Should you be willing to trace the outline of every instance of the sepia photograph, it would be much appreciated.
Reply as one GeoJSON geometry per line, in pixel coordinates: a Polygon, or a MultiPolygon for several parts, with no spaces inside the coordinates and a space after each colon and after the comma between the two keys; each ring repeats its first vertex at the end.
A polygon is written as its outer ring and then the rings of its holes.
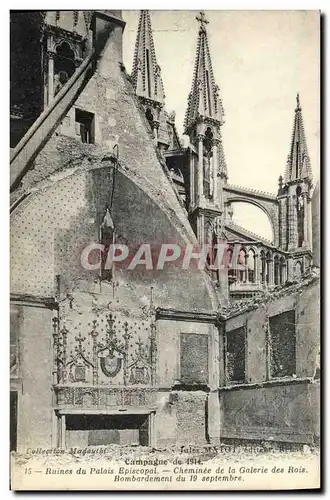
{"type": "Polygon", "coordinates": [[[320,488],[320,341],[320,181],[321,11],[314,10],[10,10],[10,488],[15,491],[40,490],[164,490],[169,491],[220,490],[315,490],[320,488]]]}

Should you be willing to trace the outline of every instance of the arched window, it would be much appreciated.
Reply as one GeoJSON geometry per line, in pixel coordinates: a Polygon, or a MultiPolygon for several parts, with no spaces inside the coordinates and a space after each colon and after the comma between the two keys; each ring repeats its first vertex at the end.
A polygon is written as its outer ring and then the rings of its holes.
{"type": "Polygon", "coordinates": [[[236,270],[233,265],[233,250],[230,246],[224,253],[222,264],[228,268],[228,279],[230,283],[236,281],[236,270]]]}
{"type": "Polygon", "coordinates": [[[206,198],[210,198],[211,196],[211,166],[210,157],[208,154],[204,154],[203,159],[203,192],[206,198]]]}
{"type": "Polygon", "coordinates": [[[278,285],[280,282],[280,266],[279,259],[278,255],[275,255],[274,260],[274,281],[275,285],[278,285]]]}
{"type": "Polygon", "coordinates": [[[228,247],[224,252],[223,255],[223,259],[222,264],[228,267],[228,268],[232,267],[232,261],[233,251],[232,247],[228,247]]]}
{"type": "Polygon", "coordinates": [[[246,268],[247,264],[247,257],[248,257],[245,249],[241,248],[238,255],[238,263],[237,261],[238,266],[237,273],[237,277],[239,282],[246,282],[247,278],[246,268]]]}
{"type": "Polygon", "coordinates": [[[205,137],[203,141],[203,143],[204,147],[207,152],[211,152],[212,148],[213,134],[210,127],[208,127],[205,132],[205,137]]]}
{"type": "Polygon", "coordinates": [[[296,199],[297,221],[298,243],[298,247],[301,247],[303,245],[304,235],[304,201],[303,199],[301,186],[298,186],[296,190],[296,199]]]}
{"type": "Polygon", "coordinates": [[[152,129],[153,127],[153,122],[154,120],[152,112],[149,107],[148,109],[147,107],[145,115],[151,127],[152,129]]]}
{"type": "Polygon", "coordinates": [[[256,280],[256,257],[255,253],[253,249],[250,249],[248,253],[247,263],[248,269],[248,281],[252,283],[254,283],[256,280]]]}
{"type": "Polygon", "coordinates": [[[205,135],[203,142],[203,190],[205,197],[209,198],[212,196],[211,175],[211,168],[212,146],[213,134],[209,126],[206,130],[205,135]]]}
{"type": "Polygon", "coordinates": [[[301,277],[302,273],[302,265],[300,261],[298,261],[295,266],[295,278],[299,279],[301,277]]]}
{"type": "Polygon", "coordinates": [[[75,61],[75,53],[67,42],[63,42],[56,47],[56,54],[54,58],[54,95],[56,95],[61,89],[73,74],[76,68],[75,61]]]}

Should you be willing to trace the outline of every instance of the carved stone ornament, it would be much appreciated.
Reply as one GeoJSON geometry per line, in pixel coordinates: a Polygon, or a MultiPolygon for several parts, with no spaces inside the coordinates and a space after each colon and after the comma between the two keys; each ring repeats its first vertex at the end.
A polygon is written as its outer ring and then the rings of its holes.
{"type": "Polygon", "coordinates": [[[110,352],[109,348],[104,350],[99,353],[101,371],[108,377],[114,377],[118,374],[121,369],[123,360],[123,356],[121,353],[114,351],[110,352]]]}

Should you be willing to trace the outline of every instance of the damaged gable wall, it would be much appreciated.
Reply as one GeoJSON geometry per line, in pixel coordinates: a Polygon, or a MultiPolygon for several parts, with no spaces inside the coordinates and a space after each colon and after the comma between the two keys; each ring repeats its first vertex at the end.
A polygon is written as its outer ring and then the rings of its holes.
{"type": "MultiPolygon", "coordinates": [[[[34,280],[26,276],[26,271],[22,272],[13,252],[12,289],[14,293],[20,291],[37,295],[49,295],[53,294],[52,274],[68,274],[68,282],[71,278],[72,258],[78,258],[79,251],[88,240],[97,238],[98,230],[97,225],[112,197],[112,163],[103,161],[113,153],[113,147],[117,142],[119,151],[119,163],[112,205],[112,217],[120,233],[129,244],[146,243],[177,243],[184,247],[187,243],[196,243],[195,237],[169,177],[166,172],[165,162],[159,158],[152,140],[149,125],[141,111],[130,84],[121,66],[121,45],[118,37],[114,36],[109,39],[97,69],[57,131],[36,159],[34,167],[23,179],[24,192],[33,191],[33,195],[19,206],[12,215],[12,234],[13,246],[17,247],[19,238],[23,254],[47,255],[51,262],[44,258],[42,271],[44,278],[39,280],[40,290],[33,286],[34,280]],[[77,138],[75,132],[75,108],[94,113],[95,127],[95,144],[82,144],[77,138]],[[74,247],[70,247],[74,257],[61,249],[62,259],[56,256],[52,262],[53,245],[60,246],[66,240],[72,238],[74,232],[76,241],[74,247]],[[33,235],[38,223],[42,225],[46,234],[33,235]],[[103,189],[102,204],[97,200],[99,191],[103,189]],[[53,237],[47,231],[52,231],[58,226],[53,237]],[[62,237],[59,233],[65,230],[67,234],[62,237]]],[[[195,271],[193,281],[198,280],[189,287],[191,273],[187,272],[176,278],[187,286],[192,299],[192,307],[203,309],[216,308],[217,300],[205,272],[195,271]],[[192,298],[198,287],[198,298],[192,298]]],[[[189,298],[186,304],[182,303],[182,309],[189,308],[189,298]]]]}

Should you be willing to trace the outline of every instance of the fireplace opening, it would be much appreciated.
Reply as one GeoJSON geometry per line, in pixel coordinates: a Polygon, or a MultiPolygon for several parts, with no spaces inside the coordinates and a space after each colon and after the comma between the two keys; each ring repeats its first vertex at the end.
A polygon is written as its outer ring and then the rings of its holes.
{"type": "Polygon", "coordinates": [[[143,414],[127,414],[123,415],[66,415],[66,448],[76,447],[83,448],[87,446],[104,446],[113,444],[131,446],[137,445],[144,446],[149,446],[149,415],[143,414]]]}

